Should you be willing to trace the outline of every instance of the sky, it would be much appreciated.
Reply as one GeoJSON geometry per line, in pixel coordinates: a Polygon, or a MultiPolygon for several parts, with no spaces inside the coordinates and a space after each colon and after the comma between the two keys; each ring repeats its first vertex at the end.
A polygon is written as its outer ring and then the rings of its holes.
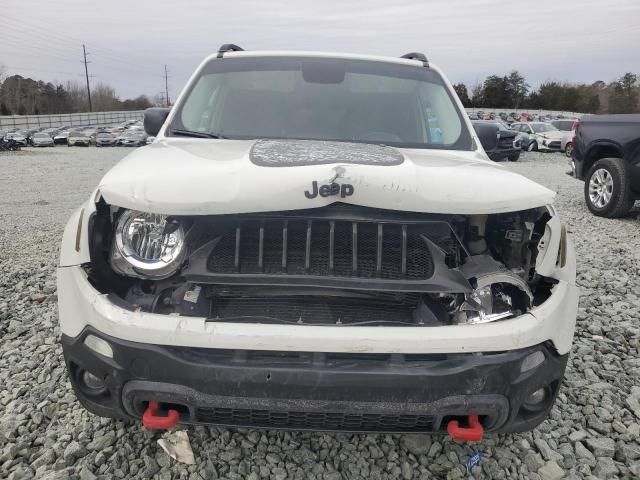
{"type": "Polygon", "coordinates": [[[469,86],[479,83],[489,74],[505,74],[514,69],[519,70],[533,87],[547,80],[579,82],[610,81],[629,71],[640,74],[640,0],[296,0],[292,1],[276,0],[111,0],[104,2],[81,0],[0,0],[0,68],[4,67],[5,73],[63,83],[69,80],[85,82],[82,45],[86,44],[92,85],[101,82],[112,85],[122,99],[144,94],[152,96],[164,91],[164,68],[167,64],[170,98],[175,98],[199,63],[223,43],[235,43],[247,50],[315,50],[396,56],[415,51],[424,52],[429,60],[441,67],[453,83],[463,82],[469,86]]]}

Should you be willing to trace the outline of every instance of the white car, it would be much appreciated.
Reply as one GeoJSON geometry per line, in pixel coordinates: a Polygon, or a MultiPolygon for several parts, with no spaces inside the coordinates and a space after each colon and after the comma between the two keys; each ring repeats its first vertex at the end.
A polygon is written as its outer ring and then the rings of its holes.
{"type": "Polygon", "coordinates": [[[572,138],[570,133],[561,131],[549,123],[541,122],[524,122],[522,123],[515,123],[511,125],[514,130],[528,134],[530,139],[528,149],[530,151],[564,151],[564,145],[572,138]]]}
{"type": "Polygon", "coordinates": [[[571,159],[574,147],[574,140],[576,132],[576,128],[579,122],[578,119],[560,119],[549,122],[559,130],[565,132],[565,136],[563,138],[561,147],[566,156],[571,159]]]}
{"type": "Polygon", "coordinates": [[[21,145],[22,146],[27,146],[27,140],[25,136],[20,132],[13,132],[5,134],[5,138],[7,140],[12,140],[21,145]]]}
{"type": "Polygon", "coordinates": [[[148,109],[144,128],[156,141],[132,152],[104,176],[86,202],[71,216],[64,233],[58,271],[59,316],[64,356],[75,394],[87,409],[101,416],[140,419],[147,428],[169,428],[178,423],[241,425],[247,427],[358,431],[447,432],[458,440],[479,440],[484,431],[511,432],[531,429],[548,416],[561,384],[573,337],[578,298],[573,247],[552,203],[555,193],[489,160],[447,78],[420,53],[399,58],[308,52],[245,52],[228,44],[202,62],[171,109],[148,109]]]}

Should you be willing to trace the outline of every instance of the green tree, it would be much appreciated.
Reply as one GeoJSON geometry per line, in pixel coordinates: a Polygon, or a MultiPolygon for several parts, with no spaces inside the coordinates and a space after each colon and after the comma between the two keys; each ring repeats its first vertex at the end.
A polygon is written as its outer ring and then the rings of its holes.
{"type": "Polygon", "coordinates": [[[632,113],[638,111],[639,86],[637,86],[638,80],[638,76],[632,73],[627,73],[608,86],[609,96],[609,113],[632,113]]]}
{"type": "Polygon", "coordinates": [[[454,89],[464,107],[471,107],[472,105],[471,99],[470,99],[466,85],[462,83],[459,83],[453,86],[454,89]]]}
{"type": "Polygon", "coordinates": [[[522,105],[529,90],[530,86],[525,79],[517,70],[514,70],[504,79],[508,90],[508,94],[510,95],[512,104],[510,105],[517,109],[522,105]]]}

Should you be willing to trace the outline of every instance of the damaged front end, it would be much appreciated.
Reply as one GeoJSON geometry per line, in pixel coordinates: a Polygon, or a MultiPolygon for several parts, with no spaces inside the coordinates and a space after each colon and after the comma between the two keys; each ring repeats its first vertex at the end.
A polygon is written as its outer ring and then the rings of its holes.
{"type": "Polygon", "coordinates": [[[209,322],[236,322],[308,325],[381,326],[433,326],[487,323],[515,317],[546,301],[556,280],[552,278],[554,269],[563,267],[566,237],[558,221],[546,207],[508,213],[485,215],[449,215],[401,212],[338,204],[315,209],[251,214],[196,216],[165,216],[116,208],[101,201],[89,222],[90,264],[84,266],[94,287],[128,309],[162,314],[204,317],[209,322]]]}

